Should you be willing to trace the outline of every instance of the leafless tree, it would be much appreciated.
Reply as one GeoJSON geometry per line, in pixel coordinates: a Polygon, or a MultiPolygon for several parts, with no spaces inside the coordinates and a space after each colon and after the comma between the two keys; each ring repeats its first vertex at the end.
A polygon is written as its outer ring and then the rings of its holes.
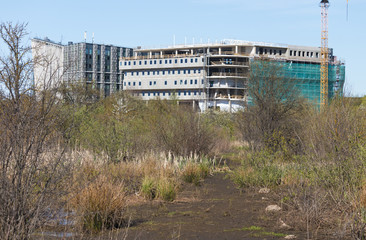
{"type": "MultiPolygon", "coordinates": [[[[6,56],[0,56],[0,239],[29,239],[31,235],[42,223],[43,217],[48,215],[54,200],[58,197],[56,189],[59,185],[60,168],[63,155],[63,151],[60,147],[59,134],[56,127],[62,119],[57,108],[56,88],[50,89],[50,84],[44,84],[37,89],[33,83],[33,69],[38,64],[46,65],[51,63],[42,56],[32,58],[30,54],[31,47],[23,44],[28,34],[26,30],[27,24],[21,23],[0,23],[0,37],[7,48],[6,56]]],[[[43,82],[50,81],[54,74],[48,74],[48,79],[43,82]]]]}
{"type": "Polygon", "coordinates": [[[152,117],[151,116],[154,135],[158,146],[160,146],[161,150],[167,152],[169,151],[178,156],[188,156],[192,154],[205,155],[209,154],[215,143],[213,128],[212,130],[204,117],[199,115],[190,108],[186,108],[182,106],[178,106],[175,104],[170,104],[165,101],[156,101],[153,110],[156,116],[152,117]]]}

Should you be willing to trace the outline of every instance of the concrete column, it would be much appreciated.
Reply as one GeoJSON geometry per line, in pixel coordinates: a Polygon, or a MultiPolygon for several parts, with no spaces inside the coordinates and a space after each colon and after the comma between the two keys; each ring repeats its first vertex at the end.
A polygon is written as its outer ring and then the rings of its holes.
{"type": "Polygon", "coordinates": [[[233,101],[229,100],[229,111],[231,114],[232,110],[232,102],[233,101]]]}
{"type": "Polygon", "coordinates": [[[175,51],[175,56],[178,56],[178,50],[175,51]]]}
{"type": "Polygon", "coordinates": [[[252,47],[251,53],[249,54],[254,55],[256,54],[256,47],[252,47]]]}
{"type": "Polygon", "coordinates": [[[160,51],[160,57],[163,58],[163,51],[160,51]]]}
{"type": "Polygon", "coordinates": [[[193,55],[193,49],[191,49],[191,55],[193,55]]]}
{"type": "Polygon", "coordinates": [[[95,84],[97,79],[97,55],[98,47],[95,43],[93,46],[93,74],[92,81],[93,79],[93,84],[95,84]]]}
{"type": "Polygon", "coordinates": [[[219,55],[223,54],[222,53],[222,50],[220,46],[219,48],[219,55]]]}
{"type": "Polygon", "coordinates": [[[235,46],[235,54],[238,54],[239,52],[239,47],[237,46],[235,46]]]}
{"type": "Polygon", "coordinates": [[[195,102],[193,99],[193,110],[195,110],[196,109],[195,102]]]}
{"type": "Polygon", "coordinates": [[[152,58],[152,52],[150,50],[149,55],[149,57],[152,58]]]}

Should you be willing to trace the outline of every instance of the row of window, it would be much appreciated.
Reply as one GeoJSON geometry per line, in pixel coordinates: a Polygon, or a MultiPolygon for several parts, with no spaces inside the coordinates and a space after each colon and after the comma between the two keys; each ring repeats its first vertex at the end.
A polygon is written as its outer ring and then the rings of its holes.
{"type": "MultiPolygon", "coordinates": [[[[176,80],[174,81],[174,85],[178,85],[179,82],[179,85],[188,85],[188,84],[192,85],[196,85],[198,84],[198,80],[196,79],[194,79],[189,80],[176,80]]],[[[136,82],[124,82],[124,86],[136,86],[136,82]]],[[[149,85],[151,86],[156,85],[156,81],[149,81],[149,85]]],[[[166,79],[164,82],[164,85],[167,85],[168,83],[168,81],[166,79]]],[[[138,84],[138,86],[140,86],[142,85],[141,81],[139,81],[138,84]]],[[[202,78],[201,83],[202,84],[204,84],[204,80],[202,78]]]]}
{"type": "MultiPolygon", "coordinates": [[[[290,50],[290,56],[297,56],[302,57],[300,56],[304,57],[307,56],[305,57],[309,57],[313,58],[314,56],[314,52],[308,52],[302,51],[290,50]]],[[[317,51],[315,54],[316,59],[317,58],[319,58],[319,54],[317,51]]]]}
{"type": "MultiPolygon", "coordinates": [[[[277,55],[277,50],[275,49],[269,49],[269,50],[266,48],[262,49],[264,48],[259,48],[259,50],[260,54],[264,54],[262,53],[272,55],[277,55]]],[[[282,54],[282,50],[279,50],[278,53],[281,57],[282,54]]]]}
{"type": "MultiPolygon", "coordinates": [[[[151,64],[149,65],[158,64],[172,64],[173,62],[173,60],[172,59],[168,59],[162,60],[149,60],[131,61],[125,61],[124,64],[125,66],[129,65],[130,67],[131,63],[133,65],[146,65],[151,64]]],[[[198,58],[189,58],[191,59],[185,58],[181,58],[180,60],[176,59],[174,59],[174,62],[176,65],[178,62],[183,63],[188,63],[188,62],[192,63],[196,63],[198,62],[198,58]]],[[[122,62],[120,62],[120,66],[122,66],[122,62]]],[[[202,59],[202,63],[204,61],[203,57],[202,59]]]]}
{"type": "MultiPolygon", "coordinates": [[[[87,55],[93,55],[93,49],[92,47],[90,48],[86,48],[85,53],[87,55]]],[[[105,56],[110,56],[111,54],[111,50],[109,48],[105,48],[105,56]]],[[[100,55],[101,51],[99,47],[96,54],[100,55]]],[[[121,48],[117,48],[117,53],[120,49],[121,48]]]]}
{"type": "Polygon", "coordinates": [[[159,75],[159,74],[163,75],[167,74],[168,75],[177,73],[178,74],[189,74],[193,73],[194,74],[198,73],[199,74],[201,73],[201,69],[187,69],[183,70],[164,70],[158,71],[160,70],[154,71],[146,71],[124,72],[125,76],[129,76],[127,75],[134,76],[138,76],[141,74],[143,77],[146,73],[146,75],[159,75]]]}
{"type": "MultiPolygon", "coordinates": [[[[141,95],[144,96],[171,96],[173,93],[171,92],[142,92],[141,95]]],[[[181,96],[202,95],[202,92],[200,91],[178,91],[174,93],[179,96],[181,96]]]]}

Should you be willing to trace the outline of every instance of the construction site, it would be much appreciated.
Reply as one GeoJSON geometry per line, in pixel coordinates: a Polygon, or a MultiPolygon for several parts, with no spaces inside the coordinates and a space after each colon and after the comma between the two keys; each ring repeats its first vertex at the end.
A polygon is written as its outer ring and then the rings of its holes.
{"type": "MultiPolygon", "coordinates": [[[[180,102],[193,105],[203,111],[211,108],[232,112],[242,108],[249,101],[248,94],[249,75],[251,63],[259,59],[269,59],[281,64],[286,73],[286,78],[295,82],[303,97],[315,104],[321,104],[321,54],[321,48],[257,42],[252,42],[226,39],[218,43],[213,43],[189,45],[178,45],[156,49],[135,49],[133,57],[126,57],[121,59],[119,68],[123,73],[124,89],[145,100],[151,100],[155,98],[169,99],[174,94],[180,102]]],[[[333,50],[329,48],[328,59],[328,68],[329,76],[328,85],[329,93],[326,98],[331,99],[336,93],[342,95],[345,78],[345,64],[333,55],[333,50]]]]}

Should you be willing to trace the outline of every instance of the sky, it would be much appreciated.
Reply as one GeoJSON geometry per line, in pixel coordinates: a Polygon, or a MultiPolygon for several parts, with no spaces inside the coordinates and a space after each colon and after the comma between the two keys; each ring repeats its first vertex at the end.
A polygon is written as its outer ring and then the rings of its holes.
{"type": "MultiPolygon", "coordinates": [[[[321,17],[319,4],[320,0],[169,0],[67,0],[60,1],[45,0],[1,0],[0,9],[0,22],[28,22],[29,38],[37,37],[42,38],[47,37],[53,41],[65,44],[70,41],[77,42],[84,41],[84,31],[90,43],[94,32],[94,42],[127,47],[164,47],[172,45],[175,37],[175,44],[207,43],[230,39],[320,47],[321,17]]],[[[346,63],[346,79],[345,90],[348,95],[357,96],[366,96],[366,0],[349,0],[348,19],[347,18],[347,0],[329,0],[331,5],[329,9],[329,47],[333,48],[336,56],[346,63]]]]}

